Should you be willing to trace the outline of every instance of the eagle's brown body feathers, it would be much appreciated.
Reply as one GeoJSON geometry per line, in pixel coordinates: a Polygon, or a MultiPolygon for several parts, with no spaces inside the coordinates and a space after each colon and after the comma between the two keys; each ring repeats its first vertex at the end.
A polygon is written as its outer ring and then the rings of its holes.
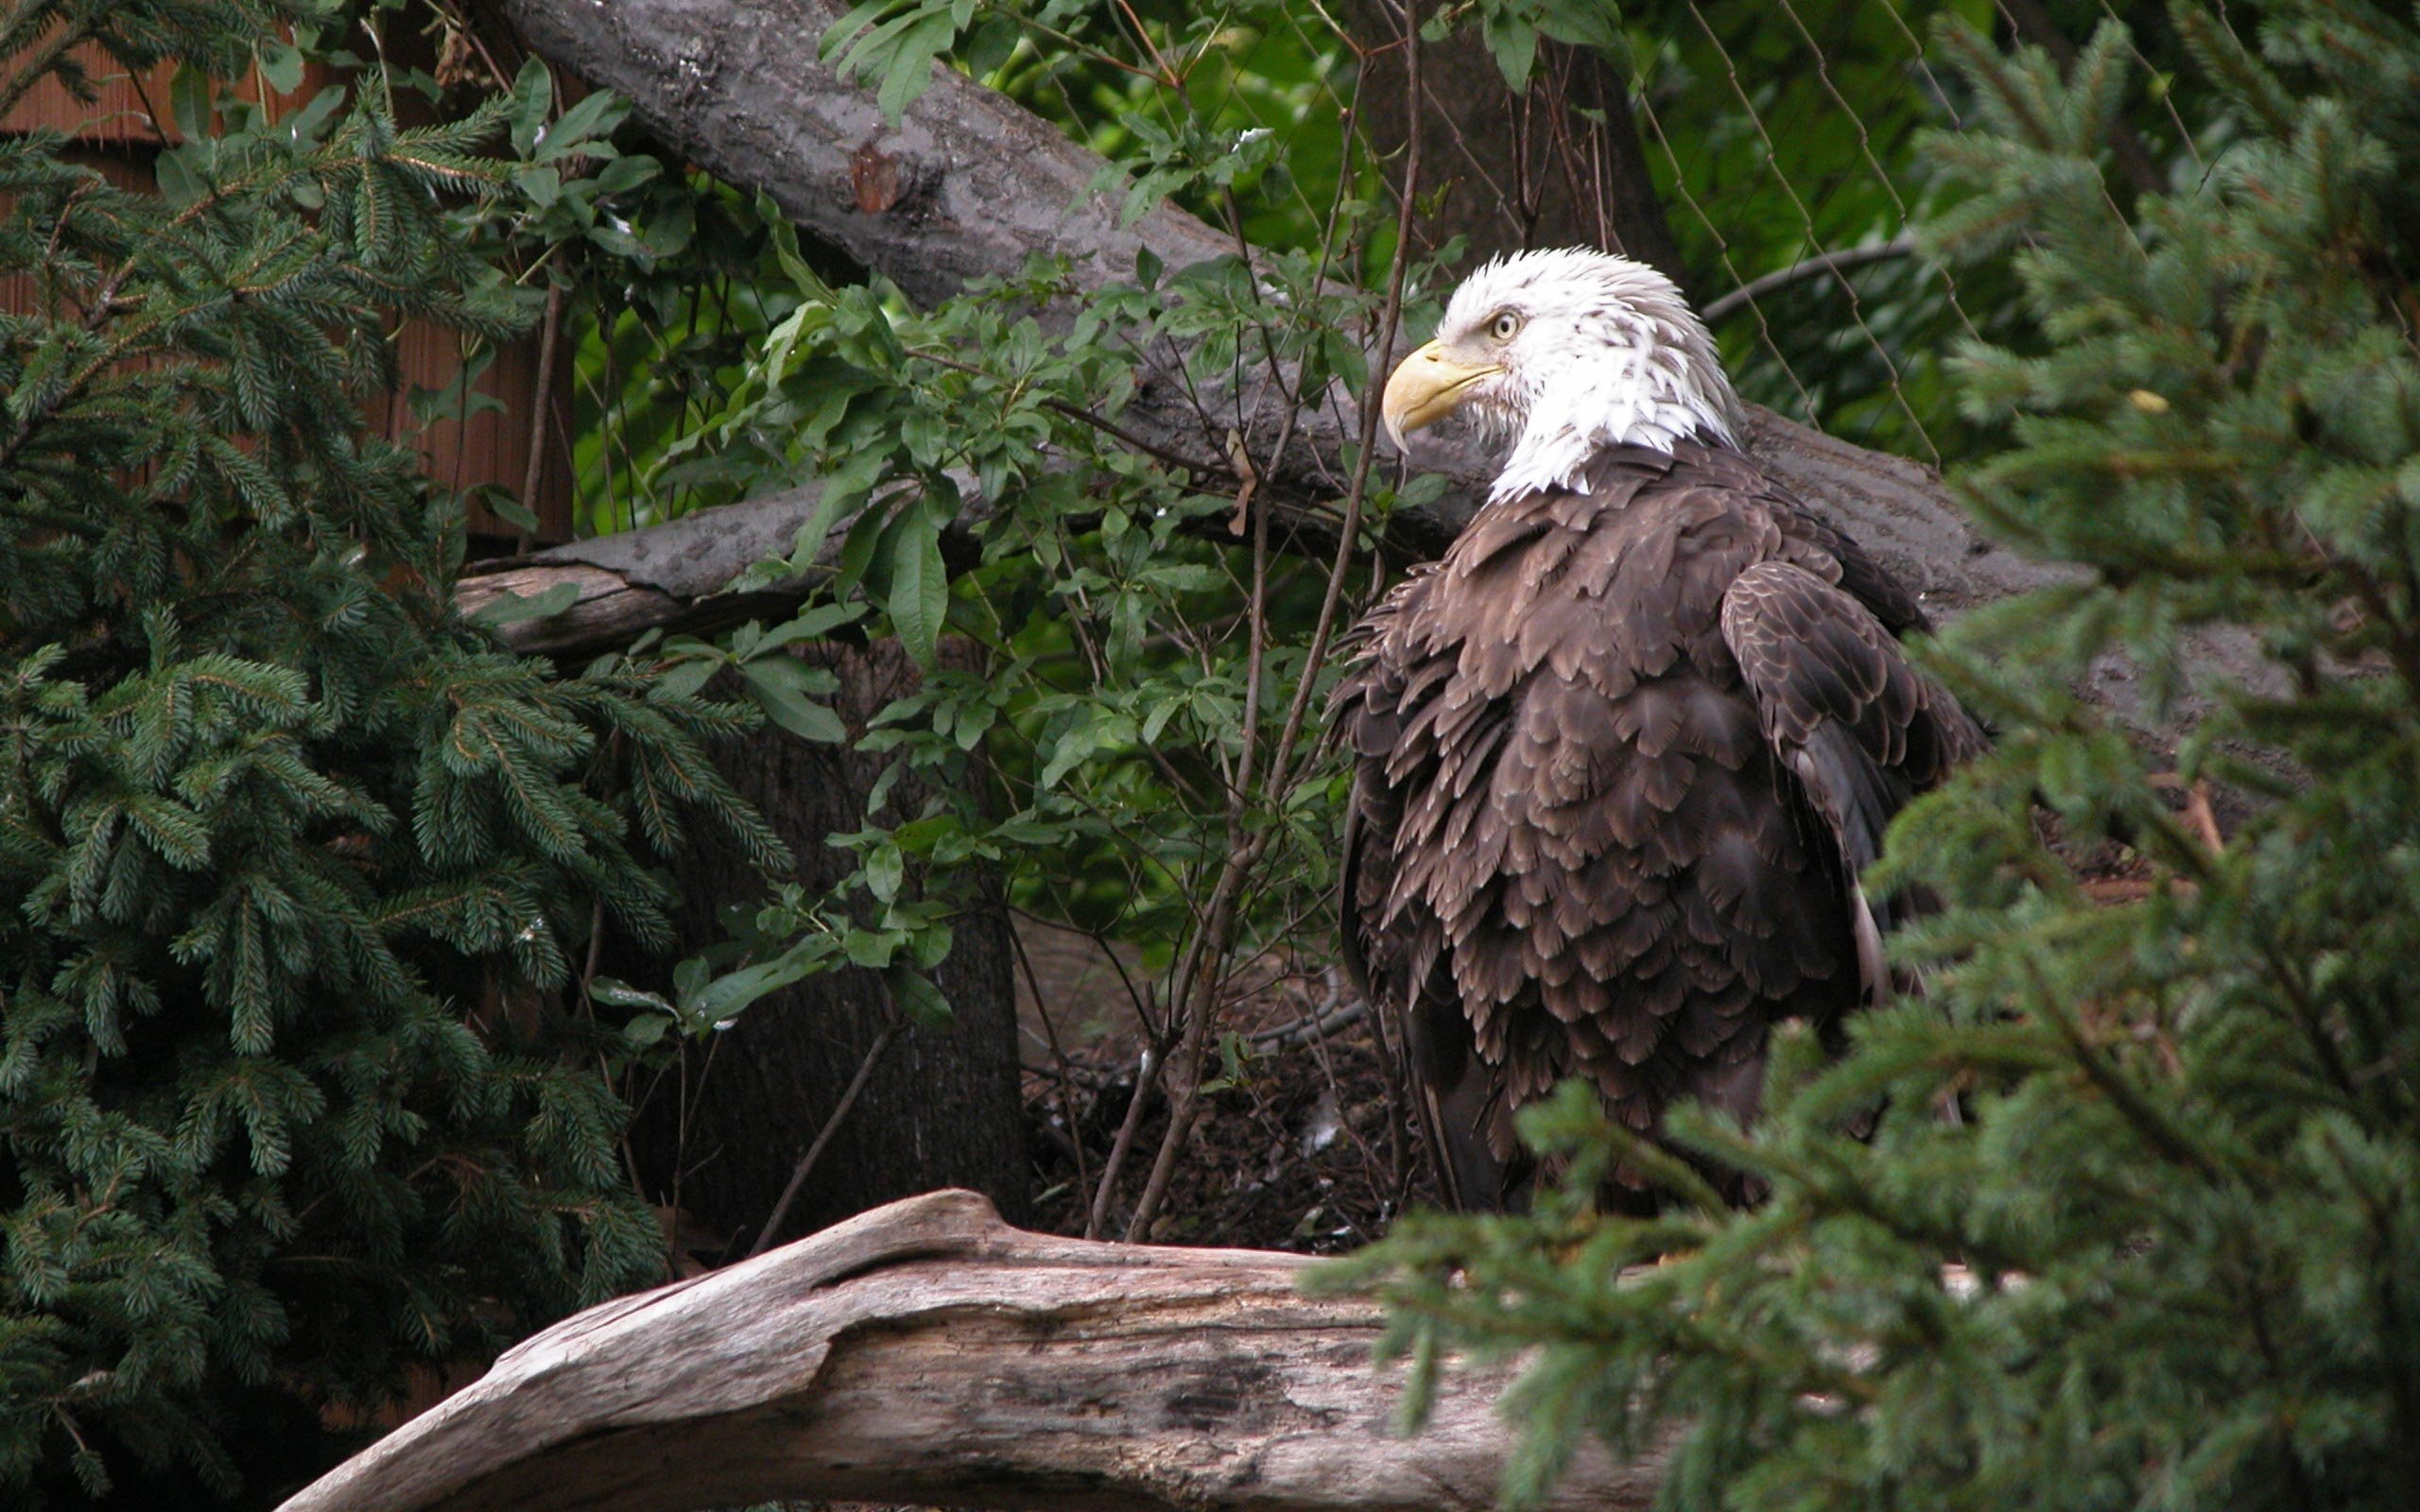
{"type": "Polygon", "coordinates": [[[1617,446],[1587,462],[1584,490],[1553,487],[1489,505],[1437,564],[1402,583],[1364,625],[1360,647],[1334,698],[1336,730],[1358,764],[1345,834],[1345,955],[1372,999],[1404,1022],[1450,1195],[1466,1207],[1519,1201],[1528,1180],[1510,1115],[1568,1075],[1587,1078],[1624,1123],[1647,1130],[1679,1099],[1702,1099],[1745,1119],[1758,1096],[1769,1026],[1788,1016],[1825,1022],[1887,988],[1876,920],[1856,885],[1893,812],[1983,744],[1973,720],[1905,662],[1895,637],[1924,623],[1913,598],[1853,544],[1819,523],[1738,451],[1689,439],[1670,451],[1617,446]]]}

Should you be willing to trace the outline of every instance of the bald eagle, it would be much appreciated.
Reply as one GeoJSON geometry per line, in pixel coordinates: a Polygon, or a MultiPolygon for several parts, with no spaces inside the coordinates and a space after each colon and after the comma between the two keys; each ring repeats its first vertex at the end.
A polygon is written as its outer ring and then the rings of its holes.
{"type": "Polygon", "coordinates": [[[1454,292],[1435,339],[1405,359],[1386,384],[1381,413],[1393,441],[1459,409],[1511,445],[1488,501],[1441,560],[1413,572],[1366,619],[1330,707],[1335,734],[1356,761],[1343,840],[1343,954],[1370,1001],[1402,1023],[1425,1122],[1449,1200],[1466,1209],[1520,1205],[1535,1174],[1514,1140],[1511,1114],[1568,1076],[1592,1083],[1615,1119],[1651,1132],[1673,1103],[1693,1098],[1746,1122],[1759,1099],[1769,1031],[1787,1017],[1824,1025],[1892,990],[1881,946],[1888,908],[1858,885],[1893,814],[1984,746],[1985,735],[1947,692],[1908,663],[1897,638],[1927,624],[1915,599],[1854,542],[1823,523],[1741,448],[1742,413],[1704,327],[1664,275],[1628,259],[1576,249],[1510,256],[1483,266],[1454,292]]]}

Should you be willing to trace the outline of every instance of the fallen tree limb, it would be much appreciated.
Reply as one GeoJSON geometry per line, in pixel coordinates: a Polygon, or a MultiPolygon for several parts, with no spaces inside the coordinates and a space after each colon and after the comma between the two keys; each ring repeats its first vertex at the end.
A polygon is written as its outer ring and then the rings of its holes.
{"type": "MultiPolygon", "coordinates": [[[[896,129],[887,126],[868,93],[838,77],[818,59],[819,41],[841,9],[821,0],[506,0],[508,12],[536,51],[631,100],[637,115],[675,151],[734,183],[765,192],[806,232],[886,276],[919,301],[940,301],[976,278],[1015,275],[1034,254],[1067,257],[1080,290],[1129,278],[1142,248],[1175,269],[1236,252],[1223,234],[1165,203],[1124,227],[1122,190],[1097,191],[1107,163],[1011,101],[944,66],[896,129]]],[[[2047,580],[2044,569],[1977,539],[1930,470],[1835,440],[1764,410],[1753,423],[1752,446],[1779,474],[1934,602],[1952,610],[2047,580]]],[[[1162,454],[1194,459],[1206,476],[1225,472],[1230,427],[1251,441],[1281,433],[1283,391],[1276,382],[1207,394],[1174,371],[1178,353],[1156,351],[1118,424],[1162,454]]],[[[1333,392],[1299,418],[1287,456],[1259,461],[1261,504],[1295,510],[1342,493],[1342,447],[1359,429],[1354,396],[1333,392]]],[[[1436,503],[1401,512],[1388,524],[1390,541],[1409,558],[1437,556],[1481,501],[1493,463],[1474,447],[1424,438],[1415,461],[1452,482],[1436,503]]],[[[697,592],[669,589],[641,568],[623,573],[627,583],[684,601],[650,610],[677,620],[697,592]]],[[[587,543],[542,556],[538,564],[597,560],[587,543]]],[[[709,512],[720,526],[747,532],[744,504],[709,512]]]]}
{"type": "MultiPolygon", "coordinates": [[[[817,57],[821,37],[841,9],[822,0],[505,0],[508,12],[536,50],[594,82],[614,88],[669,146],[737,185],[766,191],[807,232],[844,250],[920,300],[942,299],[974,278],[1013,275],[1034,254],[1068,257],[1080,290],[1128,277],[1141,247],[1175,269],[1236,250],[1218,232],[1165,203],[1122,227],[1123,193],[1097,191],[1107,163],[996,93],[938,63],[928,91],[890,129],[867,93],[838,77],[817,57]]],[[[1848,443],[1752,405],[1749,450],[1831,523],[1858,541],[1941,616],[2056,580],[2062,573],[1981,538],[1928,467],[1848,443]]],[[[652,627],[707,627],[771,609],[813,586],[810,577],[751,602],[717,596],[713,575],[665,569],[716,536],[786,545],[792,519],[814,496],[804,490],[616,538],[560,547],[512,567],[524,596],[570,580],[579,598],[569,620],[519,622],[505,632],[516,647],[564,654],[603,649],[652,627]]],[[[1280,383],[1205,390],[1177,370],[1181,352],[1154,350],[1117,424],[1161,455],[1195,458],[1206,477],[1224,473],[1230,428],[1254,445],[1282,433],[1294,438],[1284,457],[1258,458],[1253,507],[1271,509],[1277,536],[1319,551],[1321,507],[1342,493],[1343,447],[1359,428],[1355,396],[1332,390],[1286,429],[1280,383]]],[[[1474,446],[1426,431],[1415,441],[1414,466],[1446,474],[1450,488],[1432,504],[1398,511],[1385,524],[1388,550],[1409,560],[1439,556],[1483,499],[1493,462],[1474,446]]],[[[2165,710],[2145,700],[2136,671],[2113,658],[2085,692],[2162,747],[2198,717],[2205,698],[2165,710]]],[[[2276,686],[2281,676],[2247,637],[2216,630],[2194,639],[2195,679],[2205,686],[2276,686]]],[[[494,593],[467,579],[465,594],[494,593]]]]}
{"type": "Polygon", "coordinates": [[[457,582],[455,603],[465,614],[475,614],[508,595],[535,600],[568,585],[575,594],[569,608],[551,615],[516,619],[496,627],[502,639],[516,651],[570,657],[625,645],[650,628],[700,633],[757,615],[773,616],[805,596],[820,579],[809,576],[752,593],[724,592],[748,568],[763,558],[788,555],[797,530],[812,516],[820,490],[810,486],[687,516],[666,524],[576,542],[510,560],[472,565],[457,582]]]}
{"type": "MultiPolygon", "coordinates": [[[[568,585],[575,593],[570,607],[553,615],[520,619],[498,627],[503,640],[519,652],[572,657],[625,645],[649,628],[702,633],[752,617],[773,616],[804,598],[823,579],[814,573],[743,593],[724,591],[752,563],[788,554],[796,530],[813,514],[819,491],[812,484],[650,526],[552,548],[524,558],[472,566],[458,583],[456,601],[464,613],[475,613],[508,594],[532,600],[568,585]]],[[[1752,419],[1751,443],[1761,457],[1786,465],[1803,492],[1910,582],[1936,612],[1948,613],[2050,580],[2049,570],[1978,541],[1941,493],[1936,477],[1918,464],[1872,453],[1761,411],[1752,419]]],[[[1390,543],[1413,559],[1438,556],[1468,515],[1442,507],[1392,523],[1390,543]]],[[[1282,522],[1272,540],[1318,551],[1333,544],[1333,525],[1291,502],[1277,498],[1260,506],[1278,511],[1282,522]]],[[[944,532],[944,554],[971,558],[979,551],[970,519],[944,532]]],[[[827,537],[826,558],[836,555],[842,530],[827,537]]]]}
{"type": "MultiPolygon", "coordinates": [[[[977,1194],[944,1191],[892,1204],[735,1267],[590,1310],[524,1343],[471,1385],[287,1501],[282,1512],[676,1511],[789,1497],[994,1507],[1373,1512],[1492,1507],[1512,1433],[1492,1409],[1508,1372],[1460,1366],[1447,1373],[1430,1426],[1410,1438],[1392,1433],[1399,1384],[1369,1361],[1382,1320],[1375,1302],[1301,1294],[1301,1256],[1109,1245],[1031,1234],[1006,1227],[977,1194]]],[[[1562,1481],[1547,1506],[1617,1511],[1649,1505],[1661,1470],[1659,1455],[1622,1465],[1591,1449],[1562,1481]]]]}

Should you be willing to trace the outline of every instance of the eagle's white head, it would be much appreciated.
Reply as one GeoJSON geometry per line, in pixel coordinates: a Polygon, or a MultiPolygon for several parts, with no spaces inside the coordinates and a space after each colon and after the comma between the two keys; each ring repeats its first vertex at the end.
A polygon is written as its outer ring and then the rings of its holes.
{"type": "Polygon", "coordinates": [[[1434,339],[1397,366],[1384,391],[1381,415],[1399,451],[1407,435],[1457,410],[1469,410],[1494,438],[1515,438],[1490,495],[1499,501],[1548,487],[1585,488],[1582,466],[1610,445],[1634,444],[1668,452],[1685,438],[1737,445],[1741,411],[1708,332],[1668,277],[1642,263],[1583,248],[1508,255],[1483,266],[1455,290],[1434,339]]]}

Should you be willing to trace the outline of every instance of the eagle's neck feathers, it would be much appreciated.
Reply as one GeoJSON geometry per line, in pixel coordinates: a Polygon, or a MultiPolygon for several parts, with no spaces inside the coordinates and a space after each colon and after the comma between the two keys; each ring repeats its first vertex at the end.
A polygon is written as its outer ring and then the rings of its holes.
{"type": "Polygon", "coordinates": [[[1587,382],[1576,374],[1558,380],[1556,391],[1535,406],[1492,486],[1491,500],[1498,502],[1554,489],[1588,492],[1587,465],[1604,451],[1633,445],[1671,455],[1685,440],[1737,449],[1737,439],[1728,408],[1673,372],[1657,351],[1642,361],[1634,353],[1601,364],[1587,382]]]}
{"type": "Polygon", "coordinates": [[[1703,328],[1677,297],[1662,301],[1633,294],[1596,312],[1524,366],[1533,374],[1525,419],[1490,493],[1497,502],[1549,489],[1587,490],[1586,464],[1603,451],[1629,444],[1669,454],[1686,439],[1736,449],[1738,443],[1737,400],[1703,328]]]}

